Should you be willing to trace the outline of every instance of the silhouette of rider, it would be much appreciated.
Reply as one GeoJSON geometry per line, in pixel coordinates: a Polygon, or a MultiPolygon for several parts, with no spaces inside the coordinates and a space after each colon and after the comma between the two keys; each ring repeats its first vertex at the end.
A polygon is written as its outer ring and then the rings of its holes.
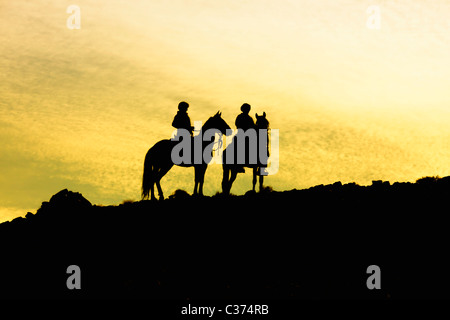
{"type": "Polygon", "coordinates": [[[255,128],[255,124],[253,119],[249,114],[251,107],[249,104],[245,103],[241,106],[241,109],[242,113],[237,116],[235,123],[237,129],[241,129],[245,131],[251,128],[255,128]]]}
{"type": "Polygon", "coordinates": [[[183,101],[179,103],[178,107],[178,111],[173,120],[172,125],[174,127],[177,129],[184,129],[188,130],[191,136],[193,135],[193,131],[194,127],[192,125],[191,127],[191,122],[189,117],[187,113],[188,107],[189,109],[189,104],[183,101]]]}
{"type": "MultiPolygon", "coordinates": [[[[248,103],[244,103],[241,107],[240,110],[241,108],[242,113],[238,115],[235,121],[235,124],[237,129],[241,129],[245,132],[249,129],[253,129],[255,128],[255,124],[253,119],[249,114],[251,107],[248,103]]],[[[244,173],[245,171],[244,166],[240,166],[237,168],[237,172],[241,172],[244,173]]],[[[250,141],[246,141],[247,146],[249,142],[250,141]]],[[[248,147],[245,149],[248,150],[248,147]]]]}

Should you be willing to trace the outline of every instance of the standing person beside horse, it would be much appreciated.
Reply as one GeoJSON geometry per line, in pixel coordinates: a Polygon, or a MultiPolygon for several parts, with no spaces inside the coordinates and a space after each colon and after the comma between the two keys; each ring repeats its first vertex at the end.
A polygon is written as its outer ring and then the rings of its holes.
{"type": "Polygon", "coordinates": [[[249,115],[250,105],[244,103],[241,108],[242,112],[236,119],[236,125],[238,128],[238,132],[233,139],[231,143],[227,146],[222,155],[223,170],[222,189],[224,194],[229,194],[233,183],[237,177],[237,173],[241,173],[245,172],[244,167],[253,168],[253,186],[252,190],[255,191],[256,180],[259,175],[259,182],[260,192],[263,188],[263,174],[261,173],[267,165],[268,155],[269,157],[268,148],[269,139],[268,134],[269,124],[265,112],[260,116],[256,113],[257,122],[255,124],[249,115]]]}
{"type": "Polygon", "coordinates": [[[249,114],[251,107],[248,103],[244,103],[240,108],[242,113],[237,116],[235,123],[237,129],[241,129],[245,131],[251,128],[255,128],[255,124],[253,119],[249,114]]]}
{"type": "MultiPolygon", "coordinates": [[[[241,114],[238,115],[235,121],[236,128],[238,129],[238,135],[244,134],[247,130],[251,129],[255,129],[255,124],[253,119],[249,114],[251,107],[248,103],[244,103],[241,107],[241,114]]],[[[237,168],[237,172],[240,173],[245,173],[245,171],[244,166],[240,166],[238,167],[237,168]]],[[[249,139],[246,138],[246,146],[250,145],[249,144],[249,139]]]]}

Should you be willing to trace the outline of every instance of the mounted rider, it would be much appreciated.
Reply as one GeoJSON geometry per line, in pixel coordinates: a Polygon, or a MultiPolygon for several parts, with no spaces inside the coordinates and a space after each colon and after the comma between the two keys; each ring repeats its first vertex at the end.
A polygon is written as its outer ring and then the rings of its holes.
{"type": "Polygon", "coordinates": [[[189,109],[189,104],[183,101],[179,103],[178,107],[178,111],[173,120],[172,125],[174,128],[179,129],[186,129],[190,134],[192,137],[194,128],[195,127],[191,126],[191,121],[187,113],[188,107],[189,109]]]}

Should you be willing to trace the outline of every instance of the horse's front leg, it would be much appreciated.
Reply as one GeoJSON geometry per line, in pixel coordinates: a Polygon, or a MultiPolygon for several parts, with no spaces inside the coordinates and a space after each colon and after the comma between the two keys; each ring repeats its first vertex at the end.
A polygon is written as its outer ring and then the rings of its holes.
{"type": "Polygon", "coordinates": [[[207,165],[206,165],[199,168],[200,172],[199,173],[199,189],[198,191],[201,196],[203,196],[203,189],[204,179],[207,167],[207,165]]]}
{"type": "Polygon", "coordinates": [[[260,174],[259,177],[259,190],[260,192],[263,191],[263,184],[264,176],[260,174]]]}
{"type": "Polygon", "coordinates": [[[237,176],[237,170],[238,169],[234,168],[232,170],[231,168],[230,180],[229,178],[228,187],[228,192],[230,193],[232,186],[232,185],[235,180],[237,176]]]}
{"type": "Polygon", "coordinates": [[[194,188],[193,195],[197,195],[198,183],[197,179],[195,177],[195,183],[194,188]]]}
{"type": "Polygon", "coordinates": [[[194,167],[195,177],[195,183],[194,188],[193,195],[197,195],[197,192],[200,180],[199,178],[200,172],[200,168],[197,166],[194,167]]]}
{"type": "Polygon", "coordinates": [[[253,187],[252,189],[254,193],[256,190],[257,174],[257,172],[258,168],[256,167],[254,168],[253,169],[253,179],[252,181],[253,187]]]}

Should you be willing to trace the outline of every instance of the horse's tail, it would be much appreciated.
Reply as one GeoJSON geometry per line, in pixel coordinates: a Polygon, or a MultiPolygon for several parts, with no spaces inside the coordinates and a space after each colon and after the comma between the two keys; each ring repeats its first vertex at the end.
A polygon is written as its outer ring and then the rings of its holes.
{"type": "Polygon", "coordinates": [[[141,193],[142,199],[145,199],[149,197],[149,193],[154,182],[153,179],[153,166],[151,162],[151,148],[147,153],[145,158],[143,172],[142,186],[141,193]]]}

